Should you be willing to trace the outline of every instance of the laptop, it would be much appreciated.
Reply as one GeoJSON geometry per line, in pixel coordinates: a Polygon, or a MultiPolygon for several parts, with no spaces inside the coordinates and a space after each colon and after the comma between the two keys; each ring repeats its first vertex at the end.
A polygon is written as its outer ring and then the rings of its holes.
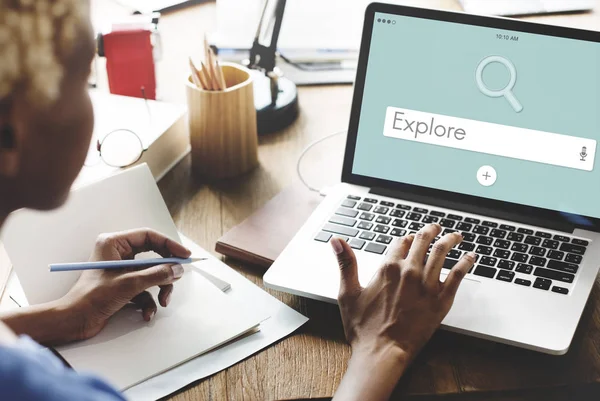
{"type": "Polygon", "coordinates": [[[496,0],[459,0],[465,12],[477,14],[481,14],[505,16],[528,15],[546,14],[567,13],[587,11],[593,9],[596,3],[594,0],[520,0],[516,1],[496,0]]]}
{"type": "Polygon", "coordinates": [[[595,154],[600,134],[600,33],[491,17],[374,3],[367,7],[349,125],[341,183],[329,189],[326,197],[264,276],[266,287],[335,304],[339,286],[339,270],[328,240],[337,235],[348,241],[358,257],[360,283],[365,287],[377,271],[393,239],[417,231],[427,223],[440,223],[445,233],[459,231],[465,240],[448,254],[441,279],[465,252],[475,251],[479,258],[461,285],[452,308],[441,326],[448,330],[555,355],[566,354],[597,275],[600,261],[600,166],[595,166],[595,154]]]}

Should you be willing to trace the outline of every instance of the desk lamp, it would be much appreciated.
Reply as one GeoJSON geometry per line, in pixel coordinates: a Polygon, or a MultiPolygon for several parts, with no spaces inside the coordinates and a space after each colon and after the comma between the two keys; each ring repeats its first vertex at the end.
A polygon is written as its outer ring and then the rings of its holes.
{"type": "Polygon", "coordinates": [[[285,8],[286,0],[265,0],[260,20],[250,53],[250,58],[246,63],[253,73],[255,105],[257,112],[258,133],[263,134],[273,132],[285,128],[295,121],[298,115],[298,99],[296,85],[290,80],[284,77],[278,67],[276,67],[277,45],[282,23],[285,8]]]}

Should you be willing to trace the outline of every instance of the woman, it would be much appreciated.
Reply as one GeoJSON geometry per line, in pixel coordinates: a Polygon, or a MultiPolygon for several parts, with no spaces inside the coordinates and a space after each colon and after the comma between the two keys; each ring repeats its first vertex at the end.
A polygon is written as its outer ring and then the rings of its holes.
{"type": "MultiPolygon", "coordinates": [[[[80,0],[0,0],[0,226],[12,211],[24,207],[42,210],[54,209],[62,204],[85,159],[93,128],[93,113],[87,90],[87,80],[94,47],[87,2],[80,0]]],[[[347,372],[335,399],[378,400],[387,399],[399,378],[436,329],[449,310],[461,279],[473,264],[474,255],[469,254],[454,267],[445,283],[438,281],[442,263],[448,251],[462,240],[459,235],[446,235],[436,243],[426,264],[422,263],[429,245],[442,229],[438,225],[424,227],[417,235],[403,238],[391,246],[386,261],[368,287],[363,288],[358,284],[356,259],[350,247],[344,241],[332,240],[332,247],[339,260],[341,283],[339,300],[345,331],[354,352],[347,372]]],[[[56,357],[37,344],[56,345],[90,338],[100,332],[112,315],[130,302],[137,304],[147,322],[152,319],[157,310],[157,303],[146,290],[155,286],[160,286],[158,304],[167,308],[173,292],[173,283],[184,274],[181,265],[162,265],[139,271],[85,272],[67,295],[57,301],[16,310],[0,316],[0,393],[3,400],[122,400],[123,396],[99,378],[74,372],[64,367],[56,357]]],[[[132,258],[136,253],[153,250],[164,256],[188,257],[191,251],[155,232],[144,229],[100,236],[90,260],[111,260],[132,258]]]]}

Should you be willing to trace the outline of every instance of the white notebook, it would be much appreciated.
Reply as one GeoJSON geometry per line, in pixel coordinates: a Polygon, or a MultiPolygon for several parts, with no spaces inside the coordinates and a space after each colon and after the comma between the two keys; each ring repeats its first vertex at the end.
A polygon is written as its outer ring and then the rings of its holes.
{"type": "MultiPolygon", "coordinates": [[[[171,303],[166,309],[160,306],[152,322],[144,322],[139,311],[127,306],[110,320],[106,328],[94,338],[57,349],[76,370],[95,372],[123,390],[215,348],[253,330],[268,317],[252,309],[249,305],[236,302],[197,272],[198,267],[187,266],[185,274],[175,285],[171,303]]],[[[88,259],[98,234],[140,227],[149,227],[161,232],[175,240],[180,241],[177,231],[148,167],[144,164],[72,192],[65,206],[52,212],[19,211],[10,216],[2,233],[2,240],[30,304],[34,304],[58,299],[68,291],[79,276],[78,272],[52,273],[48,271],[48,263],[84,261],[88,259]]]]}

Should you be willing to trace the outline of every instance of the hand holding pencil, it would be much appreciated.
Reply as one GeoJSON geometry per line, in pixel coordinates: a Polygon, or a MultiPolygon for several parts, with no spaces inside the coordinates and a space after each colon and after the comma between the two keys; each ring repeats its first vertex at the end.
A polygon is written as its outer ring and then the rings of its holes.
{"type": "Polygon", "coordinates": [[[189,62],[192,80],[195,85],[200,89],[211,91],[222,91],[227,88],[222,69],[217,57],[212,49],[208,44],[206,37],[204,39],[204,62],[201,62],[201,67],[199,70],[190,57],[189,62]]]}

